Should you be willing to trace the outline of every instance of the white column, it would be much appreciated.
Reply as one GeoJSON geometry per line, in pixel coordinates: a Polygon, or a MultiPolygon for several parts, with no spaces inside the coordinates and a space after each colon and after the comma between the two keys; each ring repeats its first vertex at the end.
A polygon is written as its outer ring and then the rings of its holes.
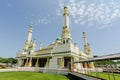
{"type": "Polygon", "coordinates": [[[66,14],[64,17],[64,26],[70,27],[69,26],[69,16],[66,14]]]}
{"type": "Polygon", "coordinates": [[[31,57],[28,63],[28,66],[31,67],[32,67],[32,57],[31,57]]]}
{"type": "Polygon", "coordinates": [[[27,40],[30,41],[31,41],[32,37],[32,27],[30,27],[28,32],[28,36],[27,40]]]}
{"type": "Polygon", "coordinates": [[[32,37],[32,32],[28,32],[28,39],[26,40],[31,41],[32,37]]]}
{"type": "Polygon", "coordinates": [[[35,67],[39,67],[39,59],[38,57],[36,62],[35,67]]]}
{"type": "Polygon", "coordinates": [[[17,61],[17,65],[18,67],[22,66],[23,62],[22,59],[18,59],[17,61]]]}
{"type": "Polygon", "coordinates": [[[87,45],[87,41],[86,34],[84,31],[83,34],[84,45],[87,45]]]}

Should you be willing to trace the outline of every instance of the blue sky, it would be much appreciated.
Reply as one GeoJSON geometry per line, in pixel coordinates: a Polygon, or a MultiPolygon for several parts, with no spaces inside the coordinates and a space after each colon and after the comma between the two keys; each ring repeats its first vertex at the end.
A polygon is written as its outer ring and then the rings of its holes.
{"type": "Polygon", "coordinates": [[[83,51],[83,45],[82,32],[86,32],[88,41],[91,45],[93,53],[93,55],[103,55],[120,52],[120,36],[119,38],[120,32],[120,0],[0,0],[0,57],[15,57],[17,51],[22,49],[27,38],[27,32],[29,28],[30,25],[33,25],[33,38],[36,38],[37,42],[37,46],[36,49],[37,51],[40,42],[42,42],[43,46],[46,46],[55,41],[56,38],[61,36],[61,32],[63,25],[63,17],[62,15],[63,11],[63,7],[66,6],[68,7],[70,14],[70,25],[72,36],[72,43],[76,42],[78,45],[81,51],[83,51]]]}

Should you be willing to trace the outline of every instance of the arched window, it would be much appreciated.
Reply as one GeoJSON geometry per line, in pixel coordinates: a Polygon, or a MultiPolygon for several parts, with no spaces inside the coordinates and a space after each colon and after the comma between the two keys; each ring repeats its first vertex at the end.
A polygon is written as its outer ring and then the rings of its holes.
{"type": "Polygon", "coordinates": [[[28,55],[30,55],[30,51],[29,50],[28,55]]]}
{"type": "Polygon", "coordinates": [[[66,43],[70,42],[68,41],[70,40],[66,40],[66,43]]]}
{"type": "Polygon", "coordinates": [[[63,44],[65,44],[65,40],[63,40],[63,44]]]}

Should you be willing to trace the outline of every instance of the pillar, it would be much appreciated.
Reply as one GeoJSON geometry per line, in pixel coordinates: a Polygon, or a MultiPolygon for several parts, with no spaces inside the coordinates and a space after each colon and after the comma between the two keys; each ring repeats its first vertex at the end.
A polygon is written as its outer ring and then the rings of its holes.
{"type": "Polygon", "coordinates": [[[93,62],[89,62],[89,68],[94,68],[94,63],[93,62]]]}
{"type": "Polygon", "coordinates": [[[28,57],[25,63],[25,67],[29,66],[28,65],[28,57]]]}
{"type": "Polygon", "coordinates": [[[73,68],[76,68],[77,67],[77,63],[73,63],[73,68]]]}
{"type": "Polygon", "coordinates": [[[37,60],[35,64],[35,67],[39,67],[39,58],[37,58],[37,60]]]}
{"type": "Polygon", "coordinates": [[[21,66],[25,66],[25,62],[24,64],[25,59],[22,59],[21,66]]]}
{"type": "Polygon", "coordinates": [[[64,67],[64,58],[61,58],[61,67],[64,67]]]}
{"type": "Polygon", "coordinates": [[[87,68],[87,64],[88,63],[84,62],[84,68],[87,68]]]}
{"type": "Polygon", "coordinates": [[[59,58],[59,64],[58,62],[59,66],[60,67],[64,67],[64,58],[59,58]]]}
{"type": "Polygon", "coordinates": [[[23,60],[22,59],[18,59],[17,62],[17,66],[22,66],[23,62],[23,60]]]}
{"type": "MultiPolygon", "coordinates": [[[[77,68],[76,67],[76,63],[70,63],[72,64],[71,67],[73,69],[77,68]]],[[[71,58],[71,62],[74,62],[74,58],[72,56],[71,58]]]]}
{"type": "Polygon", "coordinates": [[[45,66],[48,67],[49,65],[49,58],[47,58],[47,61],[45,66]]]}
{"type": "Polygon", "coordinates": [[[32,65],[32,57],[31,57],[28,63],[28,66],[31,67],[32,65]]]}

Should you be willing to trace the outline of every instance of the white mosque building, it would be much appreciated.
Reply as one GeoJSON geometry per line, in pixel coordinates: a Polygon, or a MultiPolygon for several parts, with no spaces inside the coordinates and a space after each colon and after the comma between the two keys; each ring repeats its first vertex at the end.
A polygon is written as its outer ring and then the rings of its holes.
{"type": "Polygon", "coordinates": [[[44,47],[43,48],[41,43],[40,46],[39,50],[35,51],[36,45],[36,39],[32,40],[32,35],[33,31],[32,27],[30,27],[28,33],[28,37],[24,45],[23,51],[18,52],[16,57],[18,61],[18,66],[21,67],[35,67],[46,68],[46,67],[51,69],[68,68],[68,69],[75,68],[86,68],[86,67],[90,68],[94,67],[94,65],[91,61],[91,63],[69,63],[71,62],[81,60],[83,60],[94,57],[92,55],[92,53],[91,48],[89,44],[87,43],[86,36],[85,32],[83,32],[84,48],[84,52],[81,52],[78,47],[76,43],[72,43],[71,40],[72,39],[69,25],[69,15],[68,8],[66,7],[64,7],[63,18],[64,16],[64,22],[62,30],[61,38],[57,38],[54,43],[51,44],[47,46],[44,47]]]}

